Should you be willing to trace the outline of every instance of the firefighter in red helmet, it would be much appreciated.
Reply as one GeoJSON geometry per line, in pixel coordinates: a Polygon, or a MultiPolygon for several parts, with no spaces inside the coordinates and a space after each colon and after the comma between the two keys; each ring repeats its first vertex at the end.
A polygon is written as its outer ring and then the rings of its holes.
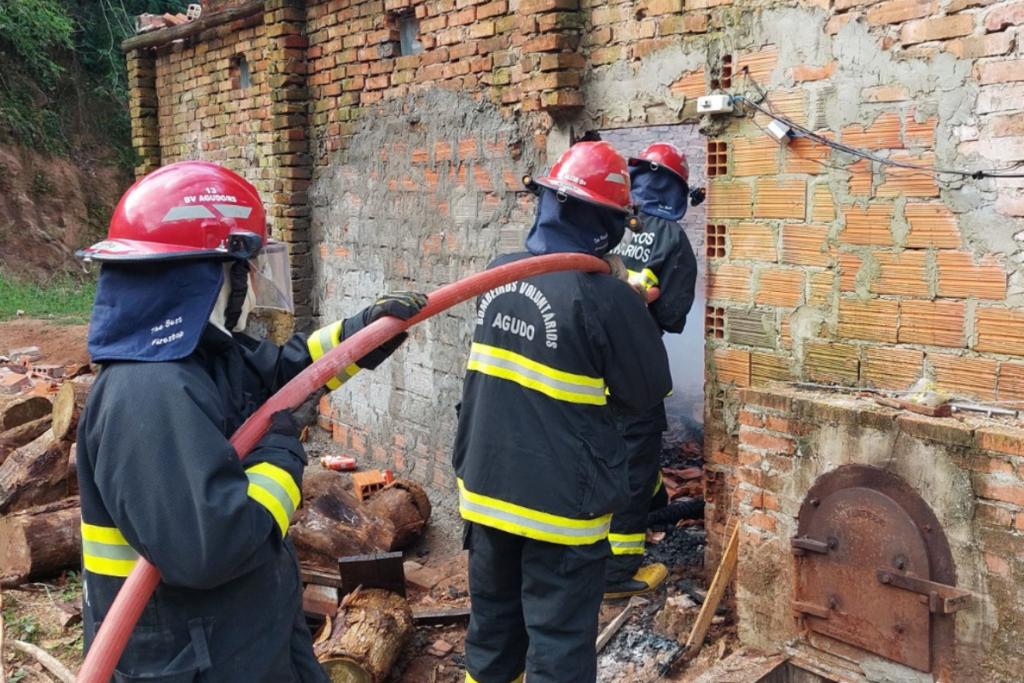
{"type": "MultiPolygon", "coordinates": [[[[596,676],[595,645],[612,516],[628,501],[625,445],[616,433],[612,399],[631,411],[647,411],[659,403],[670,388],[667,357],[657,329],[640,296],[625,282],[608,275],[573,271],[541,275],[492,290],[479,298],[454,451],[461,516],[465,519],[472,609],[465,643],[467,683],[512,683],[526,678],[530,683],[594,683],[596,676]]],[[[542,254],[579,253],[604,256],[620,242],[631,217],[628,170],[624,159],[606,142],[582,142],[563,153],[547,177],[526,180],[538,196],[537,214],[526,241],[527,252],[497,258],[491,267],[542,254]]]]}
{"type": "MultiPolygon", "coordinates": [[[[649,145],[638,157],[629,159],[632,199],[643,217],[644,232],[619,245],[614,253],[620,256],[634,285],[642,290],[658,287],[661,295],[649,305],[651,317],[661,332],[681,333],[694,299],[697,265],[693,249],[679,224],[690,202],[699,203],[703,197],[703,190],[691,192],[689,186],[689,169],[686,156],[670,142],[649,145]]],[[[653,591],[668,575],[667,567],[659,563],[643,566],[645,538],[652,497],[666,498],[661,484],[659,466],[662,433],[667,429],[664,402],[660,401],[645,411],[616,410],[618,429],[628,447],[630,502],[622,512],[613,518],[609,538],[614,557],[608,562],[605,592],[608,598],[624,597],[653,591]]]]}
{"type": "MultiPolygon", "coordinates": [[[[147,604],[117,666],[113,681],[324,683],[328,680],[316,661],[301,608],[301,585],[294,548],[285,532],[299,502],[306,456],[298,436],[315,415],[315,401],[274,414],[270,429],[245,460],[240,462],[228,438],[272,394],[339,341],[383,314],[411,318],[426,302],[421,294],[386,296],[359,314],[310,336],[295,335],[283,346],[257,341],[242,333],[253,307],[291,308],[291,283],[286,245],[267,239],[264,207],[254,187],[238,175],[214,164],[196,161],[175,163],[149,174],[127,191],[115,211],[107,239],[78,253],[101,264],[88,348],[100,371],[78,427],[77,465],[81,491],[85,638],[87,650],[121,587],[140,555],[156,566],[163,579],[147,604]]],[[[374,368],[396,349],[401,339],[368,353],[330,384],[335,388],[361,368],[374,368]]]]}

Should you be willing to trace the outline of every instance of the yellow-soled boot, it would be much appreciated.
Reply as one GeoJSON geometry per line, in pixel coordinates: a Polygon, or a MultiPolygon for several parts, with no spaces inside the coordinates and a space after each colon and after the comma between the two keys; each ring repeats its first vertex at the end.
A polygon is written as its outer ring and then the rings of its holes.
{"type": "Polygon", "coordinates": [[[668,570],[666,566],[659,563],[655,563],[640,568],[632,578],[626,581],[606,586],[604,598],[608,599],[623,598],[648,593],[656,589],[664,582],[668,575],[668,570]]]}

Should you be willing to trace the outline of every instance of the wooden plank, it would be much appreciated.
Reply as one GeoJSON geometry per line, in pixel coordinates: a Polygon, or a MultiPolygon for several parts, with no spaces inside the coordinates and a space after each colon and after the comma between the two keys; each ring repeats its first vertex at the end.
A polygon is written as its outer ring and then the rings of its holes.
{"type": "Polygon", "coordinates": [[[245,18],[264,11],[264,0],[248,0],[239,6],[203,15],[198,19],[181,25],[154,31],[130,38],[122,42],[121,47],[123,53],[150,48],[155,48],[196,35],[204,31],[236,20],[245,18]]]}
{"type": "Polygon", "coordinates": [[[342,588],[342,582],[340,574],[334,574],[303,565],[300,565],[301,580],[305,583],[338,588],[342,588]]]}
{"type": "Polygon", "coordinates": [[[713,617],[730,582],[736,567],[738,554],[738,545],[739,523],[737,522],[733,529],[730,539],[697,618],[684,647],[684,660],[688,661],[694,658],[699,652],[713,617]]]}
{"type": "Polygon", "coordinates": [[[397,552],[382,553],[339,558],[339,569],[342,581],[341,595],[346,595],[360,586],[364,588],[378,588],[395,593],[406,598],[406,588],[402,552],[397,552]]]}
{"type": "Polygon", "coordinates": [[[459,624],[468,622],[470,614],[470,608],[443,608],[439,609],[435,608],[428,609],[420,608],[413,608],[413,619],[417,625],[444,625],[459,624]]]}
{"type": "Polygon", "coordinates": [[[602,631],[599,635],[596,642],[596,652],[600,653],[605,646],[630,617],[634,607],[634,599],[631,599],[623,609],[602,631]]]}

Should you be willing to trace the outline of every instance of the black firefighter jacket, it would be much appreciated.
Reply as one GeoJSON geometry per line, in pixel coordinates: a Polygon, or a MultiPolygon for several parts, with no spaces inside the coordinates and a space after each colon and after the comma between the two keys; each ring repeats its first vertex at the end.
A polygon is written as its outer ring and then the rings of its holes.
{"type": "MultiPolygon", "coordinates": [[[[644,213],[644,230],[634,235],[629,244],[620,244],[612,253],[619,255],[630,275],[631,281],[637,281],[647,288],[659,287],[660,297],[648,306],[649,312],[662,332],[679,333],[683,331],[688,314],[694,301],[697,272],[697,262],[689,241],[679,223],[644,213]]],[[[663,402],[648,411],[619,410],[620,428],[625,436],[662,433],[668,426],[663,402]]],[[[694,358],[692,362],[703,365],[703,358],[694,358]]]]}
{"type": "MultiPolygon", "coordinates": [[[[479,298],[474,337],[465,382],[454,452],[461,513],[466,520],[538,540],[567,545],[586,545],[606,539],[612,513],[622,509],[629,498],[625,447],[617,432],[608,397],[609,390],[621,404],[637,411],[648,410],[664,399],[671,386],[667,357],[657,328],[638,295],[626,284],[610,276],[573,271],[541,275],[493,290],[479,298]]],[[[499,257],[490,267],[525,258],[528,254],[499,257]]]]}
{"type": "Polygon", "coordinates": [[[630,274],[631,280],[639,280],[646,288],[659,287],[660,297],[650,305],[649,309],[657,324],[664,332],[679,333],[683,331],[688,314],[694,301],[697,266],[695,255],[687,237],[679,223],[644,213],[644,230],[636,234],[628,244],[620,244],[612,253],[619,255],[630,274]]]}
{"type": "Polygon", "coordinates": [[[138,554],[157,566],[163,579],[145,608],[117,668],[114,681],[249,683],[327,682],[313,655],[310,635],[301,611],[301,584],[294,547],[284,533],[297,502],[305,454],[297,438],[269,433],[242,463],[227,439],[259,405],[311,362],[304,338],[298,335],[282,347],[237,335],[236,340],[208,325],[195,351],[183,360],[171,362],[110,362],[100,373],[78,428],[78,468],[82,504],[85,636],[87,649],[138,554]]]}

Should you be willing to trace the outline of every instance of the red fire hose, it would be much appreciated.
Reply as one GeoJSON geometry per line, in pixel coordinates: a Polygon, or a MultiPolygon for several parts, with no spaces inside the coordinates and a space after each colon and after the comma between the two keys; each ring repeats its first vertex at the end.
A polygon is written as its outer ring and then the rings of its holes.
{"type": "MultiPolygon", "coordinates": [[[[331,378],[370,351],[411,326],[456,305],[502,285],[545,273],[573,270],[608,273],[608,265],[600,259],[582,254],[553,254],[524,259],[477,274],[443,287],[429,294],[429,304],[415,317],[405,322],[391,316],[379,319],[340,344],[304,370],[275,394],[238,429],[230,440],[240,459],[244,459],[265,433],[274,412],[297,407],[331,378]]],[[[140,558],[117,595],[93,642],[75,683],[108,683],[131,634],[149,599],[162,578],[155,566],[140,558]]]]}

